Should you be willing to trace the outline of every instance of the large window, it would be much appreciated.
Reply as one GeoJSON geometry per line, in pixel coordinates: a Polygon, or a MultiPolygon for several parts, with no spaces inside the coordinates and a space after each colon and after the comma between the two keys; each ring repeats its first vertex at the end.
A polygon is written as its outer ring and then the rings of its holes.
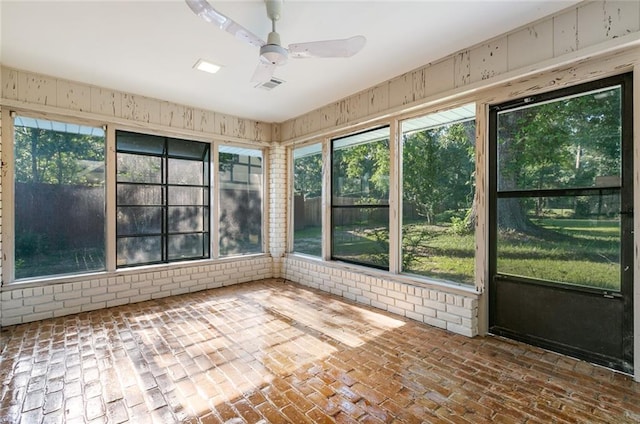
{"type": "Polygon", "coordinates": [[[496,212],[495,229],[496,273],[527,280],[550,283],[560,283],[618,291],[620,287],[620,255],[622,238],[621,217],[631,212],[631,205],[621,195],[623,172],[632,172],[622,164],[622,78],[613,78],[588,85],[503,105],[492,109],[493,153],[496,157],[493,179],[496,212]]]}
{"type": "Polygon", "coordinates": [[[14,121],[15,240],[15,279],[101,270],[105,268],[105,139],[102,128],[17,116],[14,121]]]}
{"type": "Polygon", "coordinates": [[[332,200],[331,205],[332,235],[332,258],[350,262],[388,269],[389,265],[389,178],[390,160],[389,127],[385,127],[332,140],[332,200]]]}
{"type": "Polygon", "coordinates": [[[308,146],[298,148],[293,151],[294,183],[294,252],[318,256],[322,255],[322,183],[323,179],[322,170],[322,145],[318,143],[308,146]]]}
{"type": "Polygon", "coordinates": [[[209,237],[209,144],[163,137],[120,131],[116,132],[117,155],[117,266],[128,266],[205,258],[209,257],[210,242],[209,237]]]}
{"type": "Polygon", "coordinates": [[[263,163],[261,150],[227,146],[219,146],[219,240],[220,256],[227,256],[244,254],[259,253],[263,252],[262,239],[263,163]]]}
{"type": "Polygon", "coordinates": [[[472,208],[475,188],[474,180],[475,158],[475,105],[471,104],[458,108],[402,121],[402,191],[403,195],[402,222],[402,270],[407,272],[467,284],[474,284],[475,214],[472,208]]]}

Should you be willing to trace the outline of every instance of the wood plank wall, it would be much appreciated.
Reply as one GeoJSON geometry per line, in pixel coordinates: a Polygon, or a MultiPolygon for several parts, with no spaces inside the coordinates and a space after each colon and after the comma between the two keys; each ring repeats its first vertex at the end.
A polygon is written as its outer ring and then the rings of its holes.
{"type": "Polygon", "coordinates": [[[282,123],[279,134],[283,142],[300,140],[392,114],[402,113],[429,103],[438,102],[511,79],[554,68],[562,61],[569,63],[596,53],[609,46],[622,45],[624,40],[631,41],[640,39],[640,1],[597,1],[586,2],[512,32],[469,48],[333,103],[291,120],[282,123]]]}
{"type": "Polygon", "coordinates": [[[80,117],[141,128],[175,132],[184,136],[207,137],[222,139],[227,141],[256,142],[268,143],[272,141],[272,124],[246,119],[142,96],[65,80],[6,67],[2,67],[1,71],[2,104],[7,106],[80,117]]]}

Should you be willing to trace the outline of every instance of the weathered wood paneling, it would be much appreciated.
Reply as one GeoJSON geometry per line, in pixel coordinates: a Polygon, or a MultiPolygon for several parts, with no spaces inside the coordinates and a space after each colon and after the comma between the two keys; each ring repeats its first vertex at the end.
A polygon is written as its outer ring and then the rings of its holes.
{"type": "Polygon", "coordinates": [[[469,51],[470,73],[470,81],[471,83],[489,79],[497,75],[505,73],[508,69],[507,42],[507,38],[505,37],[477,47],[469,51]]]}
{"type": "Polygon", "coordinates": [[[96,87],[91,87],[91,112],[98,115],[102,115],[108,117],[122,117],[122,93],[96,87]]]}
{"type": "Polygon", "coordinates": [[[1,86],[2,92],[0,97],[13,100],[17,100],[18,96],[18,71],[8,68],[0,68],[2,84],[1,86]]]}
{"type": "Polygon", "coordinates": [[[580,3],[574,7],[489,41],[467,48],[438,61],[394,78],[369,89],[369,101],[366,106],[358,99],[360,92],[333,105],[321,108],[287,122],[282,127],[282,139],[286,141],[311,135],[337,127],[352,126],[361,122],[374,120],[383,114],[400,112],[404,106],[415,108],[420,106],[420,101],[463,92],[467,86],[477,91],[484,81],[497,83],[500,76],[517,77],[518,70],[529,73],[536,64],[543,63],[548,67],[555,57],[559,66],[568,56],[577,59],[576,52],[621,37],[640,32],[640,1],[597,1],[580,3]],[[297,124],[297,121],[306,121],[305,125],[297,124]],[[316,125],[316,119],[324,120],[316,125]]]}
{"type": "Polygon", "coordinates": [[[18,94],[17,98],[20,100],[25,99],[29,99],[29,102],[36,104],[50,106],[56,106],[56,99],[57,95],[56,84],[56,79],[42,75],[38,75],[26,72],[20,72],[18,75],[18,94]]]}
{"type": "Polygon", "coordinates": [[[455,88],[454,69],[454,65],[455,59],[452,57],[445,60],[432,64],[423,69],[425,80],[425,97],[428,96],[452,90],[455,88]]]}
{"type": "Polygon", "coordinates": [[[152,125],[155,129],[168,129],[174,132],[184,130],[186,134],[194,132],[212,136],[221,136],[236,141],[250,141],[271,142],[271,124],[227,115],[129,93],[125,93],[66,80],[5,67],[1,67],[1,99],[18,105],[22,108],[44,113],[66,114],[75,118],[87,118],[109,122],[129,123],[137,127],[142,127],[146,124],[152,125]]]}
{"type": "Polygon", "coordinates": [[[513,70],[537,63],[552,57],[554,53],[553,36],[553,21],[549,20],[530,26],[507,36],[508,49],[508,62],[509,70],[513,70]],[[521,46],[528,46],[526,49],[521,46]]]}
{"type": "Polygon", "coordinates": [[[640,17],[640,2],[636,1],[600,1],[596,2],[587,2],[579,7],[577,11],[578,45],[579,49],[594,45],[603,41],[620,37],[633,32],[637,32],[640,28],[639,15],[640,17]]]}
{"type": "Polygon", "coordinates": [[[376,85],[368,90],[369,95],[368,108],[370,113],[379,113],[388,109],[390,104],[389,90],[389,86],[385,82],[385,84],[376,85]]]}
{"type": "Polygon", "coordinates": [[[558,15],[553,18],[553,55],[556,57],[576,51],[578,48],[577,15],[577,9],[571,9],[564,13],[558,15]]]}
{"type": "Polygon", "coordinates": [[[84,85],[74,84],[64,80],[56,80],[56,106],[66,109],[77,111],[91,111],[91,87],[84,85]]]}

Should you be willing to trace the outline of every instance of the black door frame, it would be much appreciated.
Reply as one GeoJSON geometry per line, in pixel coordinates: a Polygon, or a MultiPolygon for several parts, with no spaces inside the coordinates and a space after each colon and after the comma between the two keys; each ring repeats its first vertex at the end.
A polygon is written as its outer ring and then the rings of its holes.
{"type": "MultiPolygon", "coordinates": [[[[538,95],[515,100],[490,107],[489,120],[489,311],[489,332],[514,339],[603,365],[631,374],[633,370],[633,325],[634,319],[633,310],[633,248],[633,73],[627,73],[538,95]],[[544,281],[497,274],[497,201],[498,197],[497,182],[497,122],[498,112],[517,108],[527,104],[534,104],[620,84],[622,109],[621,184],[619,191],[621,198],[620,224],[621,228],[621,250],[620,265],[621,283],[620,292],[550,283],[544,281]],[[529,296],[525,301],[515,302],[517,309],[532,303],[540,304],[540,312],[545,313],[554,307],[572,305],[577,305],[574,311],[571,306],[567,309],[580,314],[581,305],[589,305],[604,317],[608,314],[619,314],[620,338],[616,343],[620,343],[620,355],[613,357],[555,340],[550,340],[525,330],[511,328],[504,324],[504,317],[518,319],[519,312],[509,314],[500,304],[500,297],[529,296]]],[[[556,195],[597,194],[606,194],[607,189],[590,188],[586,189],[570,189],[563,193],[557,190],[528,190],[525,196],[535,195],[544,196],[552,193],[556,195]]],[[[530,327],[531,315],[520,324],[514,326],[526,329],[530,327]]]]}

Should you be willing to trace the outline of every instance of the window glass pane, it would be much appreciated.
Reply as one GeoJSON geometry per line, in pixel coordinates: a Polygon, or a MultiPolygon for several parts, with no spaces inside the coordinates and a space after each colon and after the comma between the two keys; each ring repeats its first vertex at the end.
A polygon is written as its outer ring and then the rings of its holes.
{"type": "Polygon", "coordinates": [[[316,256],[321,256],[322,232],[322,154],[321,143],[299,148],[294,150],[294,251],[316,256]]]}
{"type": "Polygon", "coordinates": [[[117,207],[117,232],[118,236],[144,234],[160,234],[162,231],[162,209],[159,207],[117,207]]]}
{"type": "Polygon", "coordinates": [[[121,131],[116,131],[117,143],[117,148],[118,152],[124,152],[137,153],[149,155],[160,155],[164,154],[165,137],[121,131]]]}
{"type": "Polygon", "coordinates": [[[168,256],[169,260],[192,259],[207,257],[209,254],[208,250],[209,246],[208,236],[205,234],[183,234],[179,235],[169,235],[168,240],[168,256]]]}
{"type": "Polygon", "coordinates": [[[199,187],[169,186],[168,189],[168,205],[204,205],[209,203],[209,190],[205,188],[199,187]]]}
{"type": "Polygon", "coordinates": [[[332,258],[384,268],[389,268],[389,213],[388,209],[389,199],[389,168],[390,164],[389,137],[389,128],[385,127],[331,141],[332,143],[332,258]]]}
{"type": "Polygon", "coordinates": [[[475,226],[475,214],[472,207],[475,189],[474,171],[475,167],[475,105],[471,104],[458,108],[416,118],[402,122],[403,137],[402,154],[403,179],[402,184],[403,201],[402,228],[402,269],[406,272],[470,285],[474,284],[475,226]]]}
{"type": "Polygon", "coordinates": [[[358,134],[333,141],[332,166],[332,205],[363,205],[388,204],[389,194],[389,130],[387,126],[386,128],[373,131],[371,135],[368,133],[358,134]]]}
{"type": "Polygon", "coordinates": [[[198,162],[190,160],[175,159],[171,158],[167,160],[169,164],[168,175],[168,184],[193,185],[202,185],[204,176],[203,169],[203,162],[198,162]]]}
{"type": "Polygon", "coordinates": [[[620,187],[621,139],[621,90],[618,86],[585,94],[498,113],[498,191],[587,187],[620,187]]]}
{"type": "Polygon", "coordinates": [[[332,258],[383,268],[389,268],[389,207],[333,208],[332,219],[332,258]]]}
{"type": "Polygon", "coordinates": [[[101,270],[105,267],[105,226],[104,153],[105,147],[104,130],[97,128],[18,116],[14,120],[15,188],[15,275],[17,279],[23,278],[101,270]]]}
{"type": "Polygon", "coordinates": [[[620,290],[620,194],[606,195],[521,198],[510,198],[498,199],[497,208],[498,235],[497,246],[497,269],[498,273],[585,286],[616,290],[620,290]],[[515,221],[520,221],[521,230],[517,231],[512,228],[515,221]]]}
{"type": "Polygon", "coordinates": [[[117,266],[138,265],[152,263],[158,263],[162,261],[162,238],[159,236],[150,236],[146,237],[126,237],[117,239],[117,266]]]}
{"type": "Polygon", "coordinates": [[[262,252],[262,195],[263,191],[262,174],[262,152],[255,150],[238,148],[237,153],[231,153],[237,151],[227,146],[221,146],[219,158],[219,178],[220,182],[219,193],[219,234],[220,256],[227,256],[262,252]],[[251,156],[244,155],[251,152],[251,156]]]}
{"type": "Polygon", "coordinates": [[[185,232],[204,231],[205,227],[205,209],[201,207],[168,207],[168,228],[169,232],[185,232]]]}
{"type": "Polygon", "coordinates": [[[120,205],[162,205],[162,187],[158,185],[126,184],[118,184],[117,189],[117,203],[120,205]]]}
{"type": "Polygon", "coordinates": [[[194,161],[202,163],[208,153],[209,145],[205,143],[189,141],[188,140],[170,139],[168,145],[168,156],[186,159],[191,159],[194,161]]]}
{"type": "Polygon", "coordinates": [[[154,156],[145,156],[137,154],[117,153],[117,178],[118,182],[160,183],[162,182],[162,158],[154,156]]]}

